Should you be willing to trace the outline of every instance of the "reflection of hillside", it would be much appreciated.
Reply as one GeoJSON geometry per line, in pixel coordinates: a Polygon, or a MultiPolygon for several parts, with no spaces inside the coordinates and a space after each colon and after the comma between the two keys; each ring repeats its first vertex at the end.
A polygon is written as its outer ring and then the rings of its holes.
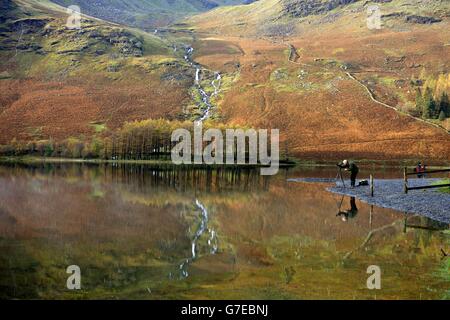
{"type": "MultiPolygon", "coordinates": [[[[227,233],[240,234],[245,238],[262,241],[276,235],[286,236],[299,234],[316,239],[323,239],[336,242],[338,246],[345,245],[347,240],[364,236],[369,229],[369,207],[361,203],[359,217],[346,224],[336,217],[337,207],[340,200],[324,191],[325,185],[321,184],[306,184],[290,183],[286,185],[272,180],[269,194],[254,195],[254,200],[238,204],[237,209],[230,206],[219,206],[217,210],[221,219],[227,221],[223,223],[227,233]]],[[[377,209],[377,213],[373,223],[373,227],[394,221],[399,218],[394,212],[389,210],[377,209]]]]}
{"type": "MultiPolygon", "coordinates": [[[[0,168],[0,236],[5,239],[0,242],[0,285],[8,288],[7,297],[20,297],[27,286],[45,283],[41,293],[30,293],[30,297],[50,297],[75,298],[72,294],[60,290],[65,280],[65,266],[76,263],[85,271],[85,297],[172,298],[373,298],[364,287],[367,265],[380,264],[387,282],[395,286],[376,296],[386,298],[417,298],[418,291],[425,297],[442,297],[445,287],[445,276],[433,274],[439,268],[444,271],[439,250],[448,243],[448,235],[434,229],[446,229],[424,218],[410,217],[404,233],[404,216],[391,210],[373,208],[358,201],[358,216],[345,222],[335,216],[340,199],[325,191],[325,184],[287,182],[284,173],[265,182],[257,175],[247,172],[222,172],[202,170],[178,171],[157,170],[142,166],[119,167],[70,165],[0,168]],[[192,256],[193,242],[196,256],[188,265],[188,278],[180,278],[180,265],[192,256]],[[11,293],[14,285],[11,271],[19,278],[17,295],[11,293]],[[14,258],[10,267],[4,259],[8,254],[14,258]],[[207,212],[207,228],[201,228],[205,217],[207,212]],[[351,257],[343,258],[351,250],[351,257]],[[372,229],[373,234],[365,241],[372,229]],[[434,291],[425,291],[430,286],[434,291]]],[[[349,198],[343,200],[343,210],[349,205],[349,198]]]]}
{"type": "MultiPolygon", "coordinates": [[[[2,170],[1,178],[8,182],[8,186],[0,195],[4,200],[2,209],[17,221],[14,231],[24,235],[41,234],[53,229],[66,234],[84,233],[96,229],[96,236],[130,236],[126,230],[135,228],[135,232],[145,234],[145,230],[154,230],[163,234],[179,234],[183,227],[179,220],[179,212],[186,206],[190,206],[197,196],[213,212],[223,234],[232,239],[250,239],[254,241],[265,241],[275,236],[293,236],[298,235],[332,242],[339,248],[351,247],[356,239],[363,239],[370,230],[389,224],[401,218],[394,211],[375,208],[370,226],[370,206],[360,203],[358,217],[345,224],[335,216],[339,199],[325,191],[323,184],[301,183],[286,183],[283,177],[275,177],[269,182],[260,177],[256,171],[242,170],[182,170],[174,171],[153,169],[142,166],[113,167],[109,166],[59,165],[14,169],[19,176],[12,181],[8,171],[2,170]]],[[[346,198],[343,205],[348,206],[346,198]]]]}

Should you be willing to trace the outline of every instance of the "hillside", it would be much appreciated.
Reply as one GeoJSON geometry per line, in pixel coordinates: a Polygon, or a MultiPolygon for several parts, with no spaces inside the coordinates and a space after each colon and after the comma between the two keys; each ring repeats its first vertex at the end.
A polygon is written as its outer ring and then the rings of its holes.
{"type": "Polygon", "coordinates": [[[322,1],[262,0],[249,5],[221,8],[190,18],[187,25],[199,35],[196,47],[196,60],[212,69],[232,72],[237,76],[234,85],[219,104],[223,119],[231,123],[246,123],[255,126],[280,128],[290,153],[300,157],[321,158],[335,157],[398,158],[438,158],[447,161],[450,157],[450,120],[424,119],[416,112],[416,92],[424,93],[429,87],[435,101],[450,90],[450,52],[449,3],[444,1],[328,1],[329,6],[324,6],[322,1]],[[381,9],[382,29],[367,28],[367,7],[377,3],[381,9]],[[227,48],[239,48],[232,52],[227,48]]]}
{"type": "Polygon", "coordinates": [[[188,90],[193,80],[193,76],[183,59],[174,55],[171,46],[154,35],[137,30],[125,28],[92,18],[83,17],[82,30],[70,30],[65,27],[67,16],[64,9],[47,1],[2,1],[2,18],[0,26],[0,125],[2,133],[0,143],[8,143],[13,139],[24,141],[44,139],[64,139],[70,137],[88,137],[121,127],[125,121],[164,117],[170,120],[179,117],[188,95],[188,90]]]}
{"type": "Polygon", "coordinates": [[[82,13],[97,17],[106,20],[130,26],[137,27],[147,30],[157,27],[165,26],[177,20],[196,13],[202,12],[224,5],[234,5],[243,3],[245,1],[237,0],[130,0],[126,1],[122,0],[97,0],[93,1],[83,0],[53,0],[51,1],[65,7],[72,5],[78,5],[81,9],[82,13]]]}
{"type": "MultiPolygon", "coordinates": [[[[262,0],[246,5],[221,7],[151,33],[84,15],[81,30],[66,29],[66,9],[49,1],[23,0],[2,0],[0,25],[0,125],[2,132],[0,144],[41,140],[90,139],[113,134],[128,121],[151,119],[192,120],[205,115],[226,124],[280,129],[283,153],[299,158],[325,159],[347,157],[377,159],[430,159],[446,161],[450,158],[449,118],[418,114],[417,102],[423,103],[427,99],[440,106],[443,95],[450,92],[450,49],[449,2],[411,0],[375,1],[322,1],[262,0]],[[367,6],[376,3],[381,8],[382,28],[377,30],[367,28],[367,6]]],[[[112,10],[118,1],[106,7],[112,10]]]]}
{"type": "Polygon", "coordinates": [[[319,0],[263,0],[246,5],[217,8],[206,13],[195,16],[189,19],[191,23],[203,30],[209,29],[211,33],[222,33],[220,34],[253,36],[257,35],[280,36],[298,35],[307,31],[327,32],[338,26],[341,32],[346,30],[355,32],[366,26],[366,20],[368,7],[376,5],[380,8],[384,27],[399,27],[397,22],[402,21],[412,24],[431,24],[441,22],[442,19],[448,18],[450,10],[450,4],[444,0],[431,1],[425,0],[333,0],[329,1],[319,0]]]}

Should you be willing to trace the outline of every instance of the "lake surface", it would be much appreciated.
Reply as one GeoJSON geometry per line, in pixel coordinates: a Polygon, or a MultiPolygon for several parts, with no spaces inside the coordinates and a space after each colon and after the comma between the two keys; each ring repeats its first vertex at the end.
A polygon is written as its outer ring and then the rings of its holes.
{"type": "MultiPolygon", "coordinates": [[[[335,179],[335,167],[314,167],[290,169],[270,178],[261,177],[258,170],[162,170],[139,165],[38,164],[36,165],[0,165],[0,298],[9,299],[312,299],[450,299],[450,261],[441,254],[449,251],[450,235],[447,224],[422,217],[369,206],[359,201],[329,193],[325,189],[331,183],[287,182],[289,178],[312,177],[335,179]],[[67,277],[66,267],[77,264],[81,271],[81,290],[69,290],[66,286],[67,277]],[[367,289],[368,268],[371,264],[381,268],[381,290],[367,289]]],[[[401,177],[401,168],[369,169],[378,178],[401,177]]],[[[362,170],[361,179],[368,174],[362,170]]]]}

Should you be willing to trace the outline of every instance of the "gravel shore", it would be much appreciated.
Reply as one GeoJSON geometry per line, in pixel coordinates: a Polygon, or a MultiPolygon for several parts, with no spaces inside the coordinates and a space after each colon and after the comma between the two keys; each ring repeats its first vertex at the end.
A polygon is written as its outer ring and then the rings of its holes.
{"type": "MultiPolygon", "coordinates": [[[[385,208],[390,208],[398,211],[417,214],[428,217],[432,219],[446,223],[450,223],[450,194],[439,192],[438,189],[410,190],[407,195],[403,191],[403,179],[385,179],[374,181],[374,197],[370,197],[370,186],[363,186],[350,188],[350,181],[345,181],[346,189],[342,185],[329,187],[327,190],[334,193],[355,197],[366,203],[385,208]]],[[[408,179],[408,187],[429,185],[439,180],[437,179],[408,179]]]]}

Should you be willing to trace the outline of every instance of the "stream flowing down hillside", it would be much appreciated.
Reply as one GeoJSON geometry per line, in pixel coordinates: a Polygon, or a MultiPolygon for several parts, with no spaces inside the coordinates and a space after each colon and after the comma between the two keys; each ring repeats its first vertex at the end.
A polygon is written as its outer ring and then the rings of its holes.
{"type": "Polygon", "coordinates": [[[202,76],[207,73],[205,73],[201,65],[195,62],[192,57],[194,50],[191,46],[185,46],[185,52],[184,59],[195,71],[195,85],[199,94],[201,98],[201,102],[200,109],[202,113],[197,120],[201,122],[209,118],[214,107],[210,100],[215,96],[217,96],[220,90],[221,82],[221,74],[218,72],[214,72],[214,76],[211,81],[211,85],[215,90],[209,95],[201,85],[202,76]]]}
{"type": "Polygon", "coordinates": [[[207,210],[205,206],[196,198],[195,205],[199,212],[199,220],[198,227],[191,242],[191,256],[186,259],[181,263],[179,267],[180,273],[181,278],[185,278],[189,277],[188,266],[199,257],[199,240],[203,237],[207,237],[206,246],[207,244],[207,252],[213,255],[217,253],[218,249],[218,243],[217,234],[215,230],[208,225],[209,219],[209,215],[207,210]]]}
{"type": "MultiPolygon", "coordinates": [[[[194,49],[191,45],[183,44],[184,52],[183,58],[188,65],[192,70],[195,76],[194,83],[195,88],[201,99],[198,106],[201,113],[197,118],[195,122],[202,122],[210,118],[212,110],[216,107],[211,102],[212,98],[217,96],[221,90],[222,76],[218,71],[212,72],[206,69],[200,64],[196,62],[193,58],[194,49]],[[204,79],[208,81],[213,89],[213,92],[208,94],[208,90],[202,86],[202,80],[204,79]]],[[[172,42],[163,36],[166,30],[160,30],[156,29],[154,33],[163,40],[172,42]]],[[[178,45],[175,43],[171,43],[170,48],[171,46],[175,55],[178,51],[178,45]]]]}

